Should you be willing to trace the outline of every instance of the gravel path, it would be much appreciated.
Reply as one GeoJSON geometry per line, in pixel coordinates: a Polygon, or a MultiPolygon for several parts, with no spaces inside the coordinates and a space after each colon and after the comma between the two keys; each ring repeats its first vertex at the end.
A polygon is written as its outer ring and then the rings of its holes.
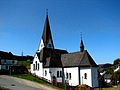
{"type": "Polygon", "coordinates": [[[31,81],[23,79],[18,78],[5,75],[0,75],[0,86],[6,87],[11,89],[12,90],[58,90],[53,88],[52,88],[48,86],[44,85],[31,81]]]}

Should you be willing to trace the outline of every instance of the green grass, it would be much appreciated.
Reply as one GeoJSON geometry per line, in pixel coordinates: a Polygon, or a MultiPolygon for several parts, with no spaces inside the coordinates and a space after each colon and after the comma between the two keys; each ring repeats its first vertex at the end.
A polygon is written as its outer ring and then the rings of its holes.
{"type": "MultiPolygon", "coordinates": [[[[16,75],[12,75],[12,76],[24,79],[32,81],[37,82],[41,84],[43,84],[49,86],[58,90],[64,90],[64,88],[60,88],[56,87],[49,83],[45,81],[35,77],[29,74],[20,74],[16,75]]],[[[112,88],[101,88],[103,89],[97,88],[93,90],[120,90],[120,89],[114,87],[112,88]]],[[[1,90],[8,90],[6,89],[0,89],[1,90]]]]}
{"type": "Polygon", "coordinates": [[[120,90],[119,88],[112,87],[110,88],[103,88],[99,89],[99,88],[93,90],[120,90]]]}
{"type": "Polygon", "coordinates": [[[58,90],[63,90],[65,89],[56,87],[49,83],[44,80],[37,78],[36,77],[29,74],[19,74],[15,75],[11,75],[15,77],[24,79],[36,82],[42,84],[49,86],[58,90]]]}
{"type": "Polygon", "coordinates": [[[27,74],[18,74],[16,75],[12,75],[12,76],[24,79],[37,82],[41,84],[45,84],[46,82],[35,77],[31,75],[27,74]]]}

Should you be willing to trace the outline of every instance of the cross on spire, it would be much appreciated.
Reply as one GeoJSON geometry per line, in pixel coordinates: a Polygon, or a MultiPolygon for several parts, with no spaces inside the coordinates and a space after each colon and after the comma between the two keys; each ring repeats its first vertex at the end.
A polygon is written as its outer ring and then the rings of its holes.
{"type": "Polygon", "coordinates": [[[82,32],[80,33],[81,39],[82,41],[82,32]]]}
{"type": "Polygon", "coordinates": [[[46,15],[48,15],[48,9],[46,9],[46,15]]]}
{"type": "Polygon", "coordinates": [[[80,51],[83,52],[84,50],[84,46],[82,38],[82,31],[80,35],[81,35],[81,40],[80,47],[80,51]]]}

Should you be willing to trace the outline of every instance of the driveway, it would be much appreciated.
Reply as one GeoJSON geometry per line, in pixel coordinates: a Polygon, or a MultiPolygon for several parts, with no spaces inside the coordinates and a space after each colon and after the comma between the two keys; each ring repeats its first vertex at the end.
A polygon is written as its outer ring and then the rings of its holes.
{"type": "Polygon", "coordinates": [[[10,89],[11,90],[57,90],[55,89],[54,89],[45,85],[42,85],[38,83],[27,80],[22,79],[18,78],[5,75],[0,75],[0,86],[6,87],[10,89]]]}

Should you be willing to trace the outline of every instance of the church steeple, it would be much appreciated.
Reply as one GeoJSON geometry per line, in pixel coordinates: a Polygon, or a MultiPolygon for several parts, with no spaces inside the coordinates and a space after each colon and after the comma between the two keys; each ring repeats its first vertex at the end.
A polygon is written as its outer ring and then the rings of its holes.
{"type": "Polygon", "coordinates": [[[80,52],[83,52],[84,50],[84,46],[82,38],[82,34],[81,36],[81,40],[80,47],[80,52]]]}
{"type": "Polygon", "coordinates": [[[43,31],[42,36],[42,38],[40,43],[39,52],[43,47],[50,48],[54,49],[54,44],[53,43],[51,31],[49,21],[48,15],[48,11],[46,11],[46,18],[43,31]]]}

